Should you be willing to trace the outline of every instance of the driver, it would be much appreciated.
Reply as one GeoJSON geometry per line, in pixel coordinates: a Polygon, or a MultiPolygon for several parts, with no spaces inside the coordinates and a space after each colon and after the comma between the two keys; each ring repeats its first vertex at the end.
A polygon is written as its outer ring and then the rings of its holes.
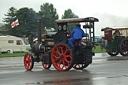
{"type": "Polygon", "coordinates": [[[83,30],[82,31],[80,24],[76,25],[76,28],[73,29],[71,33],[71,38],[68,40],[70,45],[72,46],[70,47],[74,47],[73,42],[78,39],[83,39],[81,38],[85,36],[85,34],[83,30]]]}
{"type": "Polygon", "coordinates": [[[119,30],[117,30],[113,33],[113,37],[112,35],[113,39],[117,37],[118,36],[120,36],[120,34],[119,30]]]}

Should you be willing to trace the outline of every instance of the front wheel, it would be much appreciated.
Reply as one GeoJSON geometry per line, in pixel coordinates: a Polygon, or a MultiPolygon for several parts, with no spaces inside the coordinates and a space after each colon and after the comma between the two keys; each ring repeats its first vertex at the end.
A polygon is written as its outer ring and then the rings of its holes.
{"type": "Polygon", "coordinates": [[[26,53],[24,57],[24,65],[26,69],[30,71],[31,70],[32,70],[34,65],[34,61],[33,57],[30,53],[26,53]]]}
{"type": "Polygon", "coordinates": [[[51,59],[53,64],[56,69],[62,71],[66,71],[70,69],[71,68],[72,68],[74,61],[73,55],[72,51],[68,45],[64,44],[57,44],[53,49],[51,55],[51,59]]]}

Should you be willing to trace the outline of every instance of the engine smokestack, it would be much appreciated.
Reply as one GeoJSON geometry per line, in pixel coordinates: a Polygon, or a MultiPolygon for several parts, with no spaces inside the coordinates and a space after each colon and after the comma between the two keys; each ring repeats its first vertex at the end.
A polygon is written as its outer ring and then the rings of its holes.
{"type": "Polygon", "coordinates": [[[38,31],[38,43],[41,43],[41,38],[42,34],[41,30],[42,26],[42,19],[38,19],[37,21],[38,31]]]}

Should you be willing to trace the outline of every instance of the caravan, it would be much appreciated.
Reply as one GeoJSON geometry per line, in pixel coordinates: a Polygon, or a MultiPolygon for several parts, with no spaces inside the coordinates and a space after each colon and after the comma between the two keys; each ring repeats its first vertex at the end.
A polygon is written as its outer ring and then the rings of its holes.
{"type": "Polygon", "coordinates": [[[24,42],[21,38],[13,36],[8,35],[6,36],[0,36],[0,50],[1,54],[3,52],[11,53],[16,52],[27,52],[26,48],[27,48],[24,42]]]}

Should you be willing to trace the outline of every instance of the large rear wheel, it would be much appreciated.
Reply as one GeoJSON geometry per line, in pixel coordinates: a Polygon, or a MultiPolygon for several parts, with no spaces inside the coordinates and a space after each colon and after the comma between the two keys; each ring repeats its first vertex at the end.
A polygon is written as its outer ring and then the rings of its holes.
{"type": "Polygon", "coordinates": [[[24,57],[24,65],[26,69],[30,71],[30,69],[31,71],[34,65],[34,61],[33,57],[30,53],[26,53],[24,57]]]}
{"type": "Polygon", "coordinates": [[[70,69],[71,68],[72,68],[74,61],[73,55],[72,51],[68,45],[64,44],[57,44],[53,49],[51,55],[51,59],[53,64],[56,69],[62,71],[66,71],[70,69]]]}
{"type": "Polygon", "coordinates": [[[119,48],[119,50],[120,54],[124,56],[128,56],[128,38],[123,39],[120,43],[119,48]]]}

